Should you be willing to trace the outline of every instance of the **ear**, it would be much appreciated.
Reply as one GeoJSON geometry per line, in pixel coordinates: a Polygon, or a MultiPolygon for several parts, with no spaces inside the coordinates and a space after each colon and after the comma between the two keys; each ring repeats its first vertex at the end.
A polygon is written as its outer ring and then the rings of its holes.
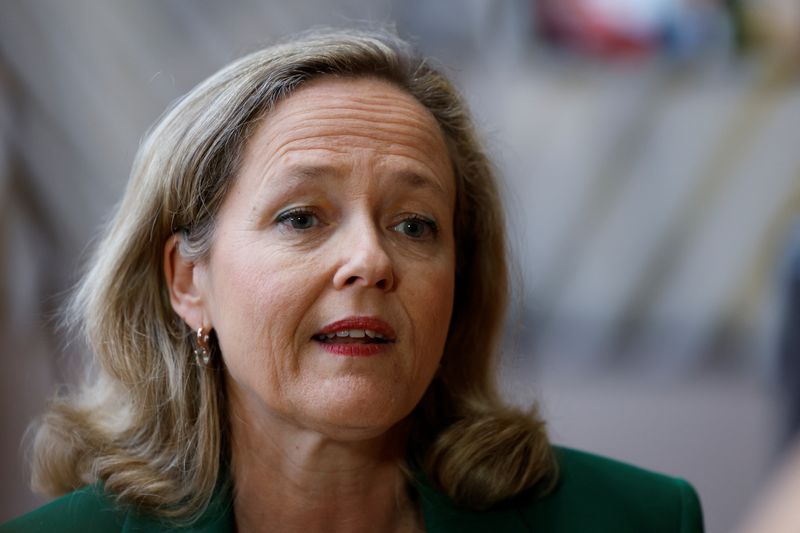
{"type": "Polygon", "coordinates": [[[171,304],[174,310],[185,322],[193,330],[203,327],[207,329],[211,328],[210,320],[205,308],[205,301],[201,283],[199,283],[202,269],[195,263],[184,258],[179,249],[180,235],[175,233],[167,241],[164,248],[163,268],[171,304]]]}

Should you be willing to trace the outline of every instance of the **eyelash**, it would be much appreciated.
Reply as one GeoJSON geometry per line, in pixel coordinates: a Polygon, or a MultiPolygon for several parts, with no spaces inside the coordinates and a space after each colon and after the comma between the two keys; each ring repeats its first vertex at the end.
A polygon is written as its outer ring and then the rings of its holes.
{"type": "MultiPolygon", "coordinates": [[[[295,231],[303,231],[311,229],[320,222],[318,217],[312,210],[305,208],[295,208],[277,215],[276,223],[295,231]],[[292,221],[300,217],[309,217],[317,222],[311,226],[300,228],[293,226],[292,221]]],[[[413,240],[422,241],[428,238],[435,238],[439,232],[438,224],[432,219],[416,214],[411,214],[402,219],[399,223],[393,225],[389,228],[399,233],[402,232],[401,226],[410,222],[422,224],[430,233],[430,235],[417,237],[406,234],[406,236],[413,240]]]]}
{"type": "MultiPolygon", "coordinates": [[[[430,233],[429,237],[434,238],[438,235],[439,229],[437,224],[434,220],[415,214],[406,217],[399,223],[393,226],[392,225],[392,230],[400,232],[400,230],[396,229],[409,222],[413,222],[422,224],[427,228],[430,233]]],[[[427,238],[424,236],[416,237],[408,235],[407,236],[412,239],[421,241],[427,238]]]]}
{"type": "Polygon", "coordinates": [[[320,221],[313,211],[305,208],[296,208],[282,213],[277,217],[276,222],[281,225],[287,226],[291,229],[298,231],[303,231],[312,228],[298,228],[291,225],[291,221],[300,217],[310,217],[316,220],[317,224],[320,221]]]}

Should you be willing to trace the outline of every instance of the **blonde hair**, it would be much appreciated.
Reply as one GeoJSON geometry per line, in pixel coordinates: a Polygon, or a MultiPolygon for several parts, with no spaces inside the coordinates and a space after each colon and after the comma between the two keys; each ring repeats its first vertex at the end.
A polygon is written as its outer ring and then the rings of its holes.
{"type": "Polygon", "coordinates": [[[496,355],[509,293],[503,214],[493,170],[477,140],[465,104],[451,83],[400,39],[386,32],[332,31],[310,33],[241,58],[207,79],[176,103],[146,137],[136,156],[126,193],[66,314],[92,347],[96,364],[95,376],[75,395],[57,399],[41,422],[34,440],[33,483],[38,490],[56,495],[98,480],[117,498],[165,518],[188,521],[205,509],[227,459],[223,366],[200,368],[191,356],[190,330],[172,311],[162,269],[164,243],[174,232],[182,233],[180,252],[189,258],[203,258],[212,242],[215,216],[237,171],[243,148],[259,119],[269,120],[269,109],[308,80],[325,76],[380,76],[407,91],[434,115],[446,139],[457,182],[455,225],[457,260],[455,303],[441,369],[413,414],[414,429],[409,447],[409,461],[459,505],[480,510],[532,487],[547,487],[555,478],[556,466],[543,424],[534,413],[522,413],[502,403],[495,387],[496,355]]]}

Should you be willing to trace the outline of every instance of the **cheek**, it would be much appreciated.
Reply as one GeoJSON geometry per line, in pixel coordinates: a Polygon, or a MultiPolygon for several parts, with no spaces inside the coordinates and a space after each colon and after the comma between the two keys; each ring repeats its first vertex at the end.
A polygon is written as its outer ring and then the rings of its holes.
{"type": "Polygon", "coordinates": [[[425,278],[425,282],[417,284],[412,298],[414,302],[409,311],[415,324],[416,336],[415,348],[416,352],[421,359],[418,363],[423,371],[436,368],[442,355],[448,332],[453,305],[454,291],[454,267],[450,265],[444,265],[437,269],[432,269],[425,278]]]}
{"type": "MultiPolygon", "coordinates": [[[[281,321],[275,322],[269,319],[275,317],[281,317],[291,311],[292,303],[302,296],[302,291],[305,281],[302,273],[296,264],[284,264],[278,254],[270,253],[268,248],[260,253],[252,253],[258,247],[257,243],[248,246],[244,253],[241,248],[219,253],[221,257],[214,266],[214,283],[211,289],[216,301],[212,303],[219,316],[218,321],[230,322],[234,318],[241,326],[268,325],[280,325],[281,321]]],[[[255,335],[262,333],[261,328],[251,331],[255,335]]]]}
{"type": "Polygon", "coordinates": [[[312,292],[309,281],[299,269],[281,268],[279,264],[269,269],[269,261],[256,259],[249,263],[224,264],[218,272],[226,272],[214,284],[214,298],[210,311],[224,357],[231,372],[243,375],[266,375],[276,379],[281,375],[291,371],[297,361],[294,357],[305,311],[310,304],[309,300],[312,292]]]}

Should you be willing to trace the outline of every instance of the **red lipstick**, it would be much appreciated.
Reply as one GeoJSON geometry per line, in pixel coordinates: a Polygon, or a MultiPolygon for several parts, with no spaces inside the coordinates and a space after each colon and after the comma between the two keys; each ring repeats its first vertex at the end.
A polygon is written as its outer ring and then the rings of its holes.
{"type": "Polygon", "coordinates": [[[322,348],[331,353],[347,356],[367,356],[376,355],[387,350],[389,345],[396,341],[396,335],[393,328],[386,322],[376,317],[362,316],[354,316],[333,322],[325,326],[311,338],[319,343],[322,348]]]}

